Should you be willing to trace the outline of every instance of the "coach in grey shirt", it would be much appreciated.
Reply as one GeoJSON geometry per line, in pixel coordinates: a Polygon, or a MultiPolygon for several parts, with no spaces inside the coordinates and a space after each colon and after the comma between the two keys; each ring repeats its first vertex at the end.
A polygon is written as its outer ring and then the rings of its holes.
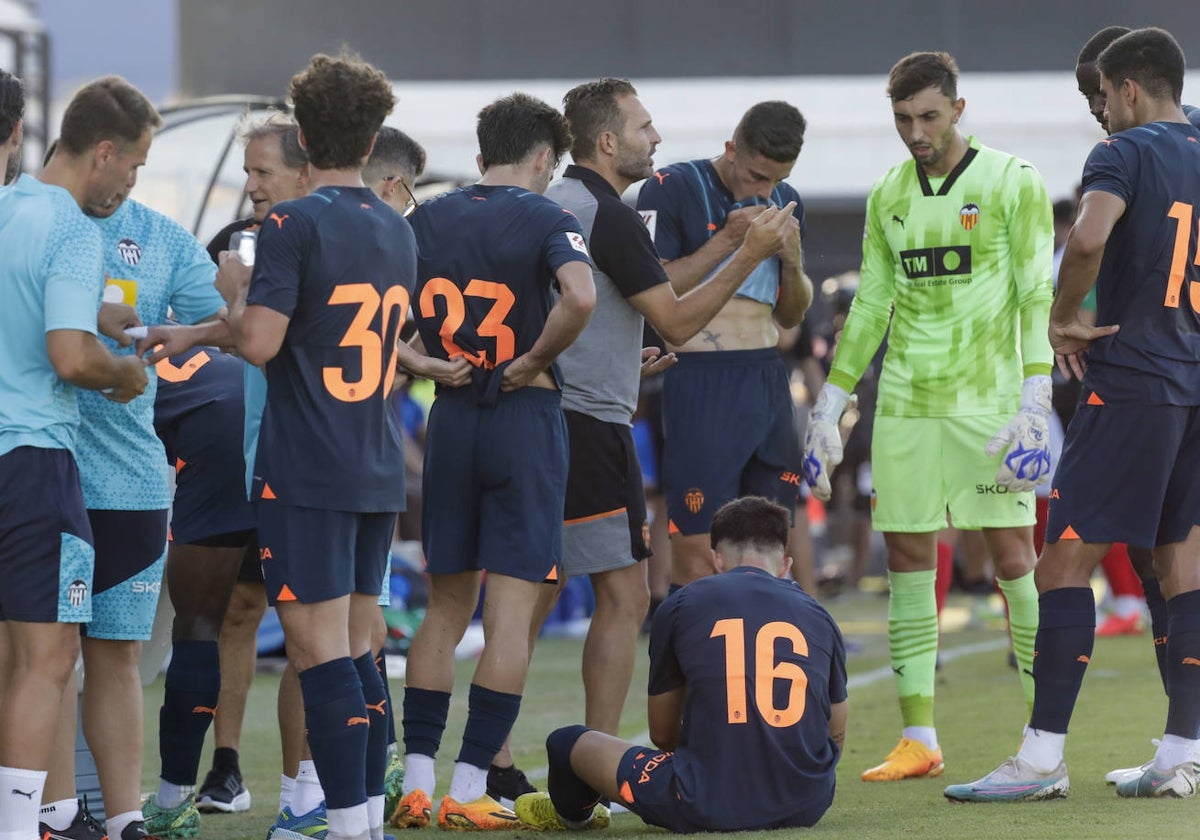
{"type": "Polygon", "coordinates": [[[653,173],[653,153],[661,139],[632,85],[623,79],[604,79],[574,87],[564,98],[564,112],[571,126],[573,164],[545,194],[579,217],[593,259],[597,304],[588,326],[558,360],[564,381],[562,404],[566,414],[570,440],[570,469],[565,509],[563,565],[565,576],[589,574],[597,600],[583,654],[587,726],[616,736],[635,661],[637,636],[650,601],[645,569],[639,562],[650,555],[644,493],[631,428],[641,374],[667,368],[674,359],[641,348],[644,317],[670,344],[681,345],[701,330],[731,297],[752,267],[781,248],[790,216],[768,207],[753,221],[741,247],[718,273],[680,298],[675,295],[639,213],[619,199],[622,191],[653,173]]]}

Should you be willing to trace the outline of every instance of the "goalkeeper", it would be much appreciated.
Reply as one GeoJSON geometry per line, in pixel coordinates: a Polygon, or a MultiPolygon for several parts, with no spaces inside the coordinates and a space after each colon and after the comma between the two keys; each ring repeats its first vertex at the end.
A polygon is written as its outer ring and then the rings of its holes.
{"type": "Polygon", "coordinates": [[[890,583],[888,630],[904,735],[883,763],[861,774],[867,782],[941,775],[944,760],[934,725],[933,707],[938,631],[935,601],[936,533],[946,526],[947,510],[956,528],[983,529],[1008,608],[1011,636],[1027,703],[1033,703],[1032,660],[1038,613],[1032,533],[1035,516],[1034,486],[1046,482],[1050,466],[1047,423],[1051,405],[1051,353],[1047,333],[1052,291],[1052,210],[1044,185],[1033,166],[962,135],[957,124],[966,103],[957,94],[957,66],[948,53],[909,54],[891,69],[888,87],[896,128],[913,158],[895,166],[875,184],[868,199],[860,284],[845,325],[829,377],[816,402],[805,444],[805,477],[818,499],[830,498],[830,474],[842,458],[839,420],[855,384],[891,326],[881,375],[873,439],[872,526],[885,535],[890,583]]]}

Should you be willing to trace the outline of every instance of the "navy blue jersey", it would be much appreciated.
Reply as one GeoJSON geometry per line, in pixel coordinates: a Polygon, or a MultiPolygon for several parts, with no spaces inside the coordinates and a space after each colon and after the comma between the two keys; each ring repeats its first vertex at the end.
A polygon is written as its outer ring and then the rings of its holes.
{"type": "MultiPolygon", "coordinates": [[[[730,211],[749,202],[737,203],[709,159],[672,164],[657,171],[645,181],[639,193],[637,206],[650,232],[660,259],[669,261],[688,256],[695,252],[723,227],[730,211]]],[[[778,296],[780,265],[778,257],[765,259],[746,279],[735,295],[753,299],[773,306],[778,296]]],[[[796,202],[794,214],[800,224],[801,237],[805,234],[804,206],[795,189],[782,181],[771,193],[770,202],[781,207],[792,201],[796,202]]],[[[713,273],[723,267],[723,261],[713,273]]]]}
{"type": "MultiPolygon", "coordinates": [[[[243,371],[245,363],[241,359],[221,352],[215,348],[199,346],[160,362],[156,366],[159,382],[154,408],[154,425],[161,438],[163,428],[179,421],[182,417],[207,405],[226,400],[243,403],[243,371]]],[[[230,432],[240,436],[240,427],[230,432]]]]}
{"type": "Polygon", "coordinates": [[[366,188],[323,187],[310,195],[276,205],[259,231],[256,261],[247,303],[267,307],[290,318],[280,352],[266,364],[267,393],[254,469],[253,498],[276,498],[285,505],[356,512],[403,511],[405,497],[402,440],[398,424],[387,400],[395,377],[395,346],[416,279],[416,246],[408,222],[366,188]]]}
{"type": "Polygon", "coordinates": [[[1197,225],[1200,220],[1200,132],[1190,124],[1157,122],[1117,133],[1097,144],[1088,158],[1083,175],[1083,191],[1104,191],[1120,197],[1127,208],[1110,233],[1096,283],[1098,325],[1120,324],[1120,332],[1092,343],[1084,385],[1105,402],[1200,405],[1200,258],[1197,254],[1197,225]]]}
{"type": "Polygon", "coordinates": [[[479,369],[490,370],[529,351],[540,336],[552,304],[551,291],[558,268],[571,261],[590,262],[581,227],[576,217],[548,198],[517,187],[473,185],[444,194],[424,203],[411,218],[419,249],[418,286],[412,310],[427,354],[444,359],[464,356],[479,369]]]}
{"type": "Polygon", "coordinates": [[[655,613],[651,635],[649,692],[651,696],[686,686],[686,699],[682,729],[674,760],[681,803],[691,821],[718,831],[746,825],[746,813],[753,813],[755,825],[771,825],[832,796],[838,749],[828,734],[831,705],[847,698],[844,642],[834,621],[820,605],[792,582],[753,568],[740,567],[722,574],[697,580],[670,596],[655,613]]]}

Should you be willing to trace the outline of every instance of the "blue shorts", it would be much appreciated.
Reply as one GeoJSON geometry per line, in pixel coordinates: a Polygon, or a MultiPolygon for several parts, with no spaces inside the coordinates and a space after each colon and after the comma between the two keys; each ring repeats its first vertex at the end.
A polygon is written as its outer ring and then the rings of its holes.
{"type": "Polygon", "coordinates": [[[86,635],[92,638],[116,640],[146,640],[150,638],[161,589],[165,558],[168,510],[148,511],[104,510],[92,509],[87,512],[95,539],[95,570],[92,620],[86,625],[86,635]]]}
{"type": "Polygon", "coordinates": [[[290,601],[317,603],[357,593],[378,597],[382,589],[397,513],[335,511],[297,507],[271,502],[259,502],[257,506],[259,554],[269,605],[290,601]]]}
{"type": "Polygon", "coordinates": [[[223,547],[235,547],[246,544],[249,530],[254,529],[255,517],[245,488],[245,465],[242,445],[243,406],[228,400],[217,400],[185,414],[176,422],[159,428],[158,433],[165,446],[168,460],[176,470],[176,488],[173,502],[170,529],[172,542],[223,547]]]}
{"type": "Polygon", "coordinates": [[[1052,543],[1062,539],[1079,539],[1088,543],[1121,542],[1138,546],[1158,546],[1182,541],[1200,520],[1200,407],[1130,404],[1087,404],[1092,393],[1085,391],[1066,433],[1061,459],[1055,471],[1050,494],[1046,541],[1052,543]]]}
{"type": "Polygon", "coordinates": [[[502,394],[494,405],[478,406],[470,388],[443,389],[433,404],[427,426],[423,483],[422,540],[430,574],[447,574],[485,570],[537,583],[558,572],[562,557],[563,517],[568,467],[568,435],[559,392],[536,387],[528,387],[502,394]]]}
{"type": "Polygon", "coordinates": [[[78,470],[71,451],[25,446],[0,455],[0,581],[0,620],[47,623],[83,623],[92,618],[93,562],[92,532],[84,507],[78,470]]]}
{"type": "Polygon", "coordinates": [[[664,373],[663,410],[663,486],[672,532],[691,535],[708,533],[713,514],[725,503],[750,494],[772,499],[794,513],[803,463],[786,365],[775,349],[680,353],[678,363],[664,373]]]}

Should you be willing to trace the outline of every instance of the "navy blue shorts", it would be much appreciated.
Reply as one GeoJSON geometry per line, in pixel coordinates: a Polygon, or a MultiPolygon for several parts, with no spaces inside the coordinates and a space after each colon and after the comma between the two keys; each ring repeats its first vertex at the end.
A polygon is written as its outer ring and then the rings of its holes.
{"type": "Polygon", "coordinates": [[[274,605],[281,601],[315,603],[345,596],[353,592],[378,597],[381,591],[397,514],[336,511],[288,506],[274,502],[259,502],[257,506],[259,554],[269,604],[274,605]]]}
{"type": "Polygon", "coordinates": [[[25,446],[0,455],[0,581],[0,620],[47,623],[83,623],[92,618],[93,570],[94,557],[92,531],[86,513],[75,459],[70,451],[25,446]]]}
{"type": "Polygon", "coordinates": [[[1085,392],[1067,430],[1062,455],[1053,477],[1045,541],[1052,543],[1064,539],[1079,539],[1089,543],[1121,542],[1139,546],[1157,546],[1183,541],[1193,526],[1200,522],[1200,407],[1130,404],[1088,404],[1089,392],[1085,392]]]}
{"type": "Polygon", "coordinates": [[[111,510],[89,509],[87,513],[93,531],[96,557],[94,581],[93,616],[85,630],[90,638],[117,640],[146,640],[150,638],[161,589],[165,562],[168,510],[111,510]]]}
{"type": "Polygon", "coordinates": [[[235,547],[246,544],[249,530],[255,527],[255,516],[246,492],[243,447],[243,406],[223,398],[180,416],[179,421],[157,428],[165,447],[168,460],[176,470],[176,485],[170,528],[172,541],[177,543],[224,547],[235,547]]]}
{"type": "Polygon", "coordinates": [[[563,517],[568,467],[568,435],[559,391],[529,387],[502,394],[494,405],[477,405],[470,388],[442,390],[432,407],[427,425],[423,485],[422,540],[430,574],[446,574],[486,570],[524,580],[539,582],[558,572],[562,557],[563,517]]]}
{"type": "Polygon", "coordinates": [[[775,349],[680,353],[678,363],[664,373],[663,410],[663,486],[672,532],[691,535],[708,533],[713,514],[726,502],[746,495],[768,497],[794,512],[803,462],[786,366],[775,349]]]}

